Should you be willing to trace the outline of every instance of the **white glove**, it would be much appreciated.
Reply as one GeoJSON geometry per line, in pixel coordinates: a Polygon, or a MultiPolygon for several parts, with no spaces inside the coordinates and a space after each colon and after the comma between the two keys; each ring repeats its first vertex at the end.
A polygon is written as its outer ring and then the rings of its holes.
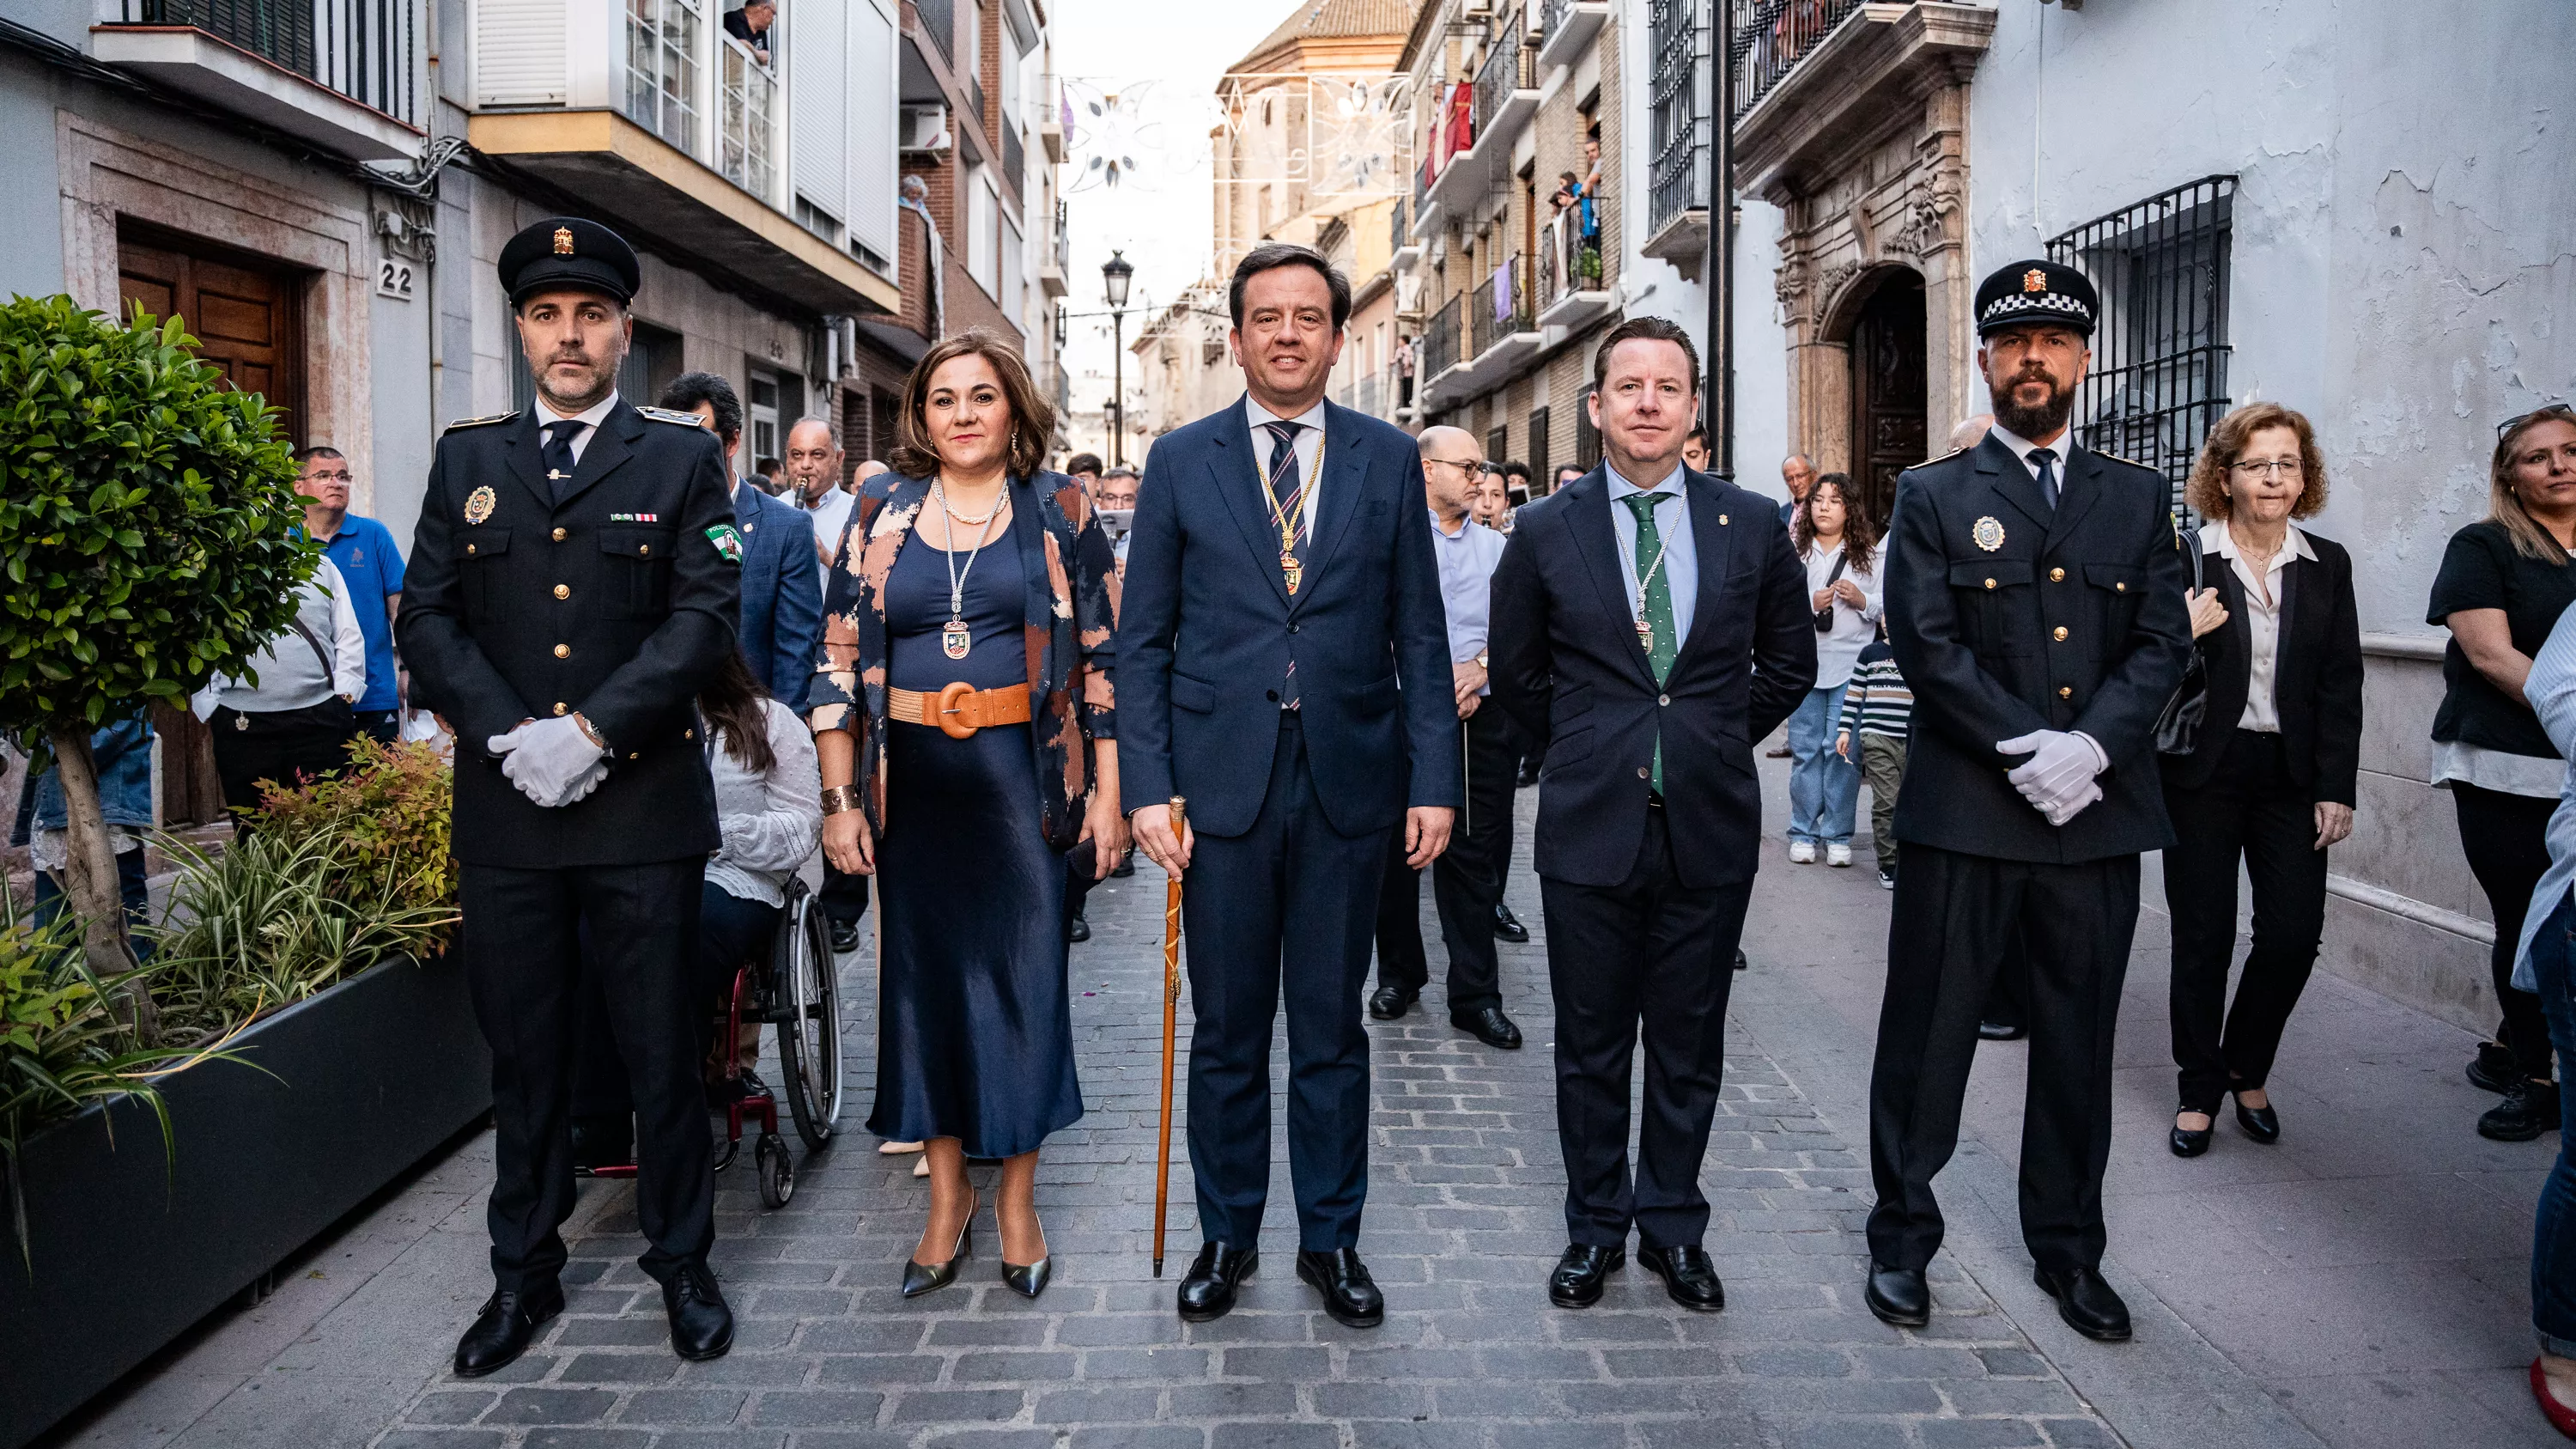
{"type": "Polygon", "coordinates": [[[578,799],[593,791],[606,773],[605,752],[584,734],[579,724],[566,715],[521,724],[504,735],[489,737],[487,749],[503,757],[503,775],[540,807],[555,808],[578,799]]]}
{"type": "Polygon", "coordinates": [[[2108,764],[2101,751],[2087,736],[2072,732],[2042,730],[1996,744],[1999,754],[2030,754],[2033,758],[2008,772],[2008,780],[2053,826],[2060,825],[2103,796],[2094,779],[2108,764]]]}

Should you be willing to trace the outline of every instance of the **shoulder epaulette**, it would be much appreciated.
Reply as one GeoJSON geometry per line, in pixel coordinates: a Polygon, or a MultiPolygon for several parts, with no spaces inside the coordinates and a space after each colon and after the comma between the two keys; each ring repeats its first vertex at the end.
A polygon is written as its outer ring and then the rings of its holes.
{"type": "Polygon", "coordinates": [[[456,420],[447,425],[445,431],[504,423],[516,419],[520,414],[515,411],[499,414],[456,420]]]}
{"type": "Polygon", "coordinates": [[[1930,458],[1914,466],[1923,467],[1945,462],[1963,455],[1970,450],[1964,448],[1959,448],[1934,458],[1930,458]]]}
{"type": "Polygon", "coordinates": [[[641,415],[652,420],[702,429],[704,425],[698,414],[651,406],[638,405],[636,411],[641,415]]]}

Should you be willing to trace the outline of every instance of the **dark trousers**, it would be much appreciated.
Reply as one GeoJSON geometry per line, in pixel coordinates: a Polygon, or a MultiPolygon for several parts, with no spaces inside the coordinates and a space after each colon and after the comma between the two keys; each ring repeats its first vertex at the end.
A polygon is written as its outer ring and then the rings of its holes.
{"type": "Polygon", "coordinates": [[[2465,858],[2488,901],[2497,931],[2491,954],[2491,979],[2503,1012],[2497,1038],[2512,1050],[2527,1076],[2540,1080],[2551,1077],[2552,1051],[2545,1017],[2536,994],[2515,989],[2510,983],[2514,960],[2531,897],[2550,864],[2546,834],[2557,800],[2498,792],[2456,781],[2450,782],[2465,858]]]}
{"type": "Polygon", "coordinates": [[[2165,889],[2173,929],[2169,1011],[2180,1110],[2215,1114],[2229,1089],[2264,1087],[2286,1024],[2312,971],[2321,944],[2326,896],[2327,853],[2316,849],[2315,800],[2290,776],[2281,735],[2234,730],[2213,775],[2200,788],[2164,790],[2177,842],[2163,853],[2165,889]],[[2239,856],[2253,887],[2253,941],[2230,1009],[2227,988],[2236,930],[2239,856]]]}
{"type": "MultiPolygon", "coordinates": [[[[690,1025],[695,1033],[696,1063],[704,1064],[712,1051],[738,975],[744,964],[767,958],[775,943],[782,908],[734,896],[711,882],[701,887],[698,925],[692,957],[690,1025]]],[[[606,999],[605,985],[614,970],[586,949],[576,1007],[576,1064],[571,1111],[578,1117],[622,1117],[633,1110],[634,1099],[606,999]]]]}
{"type": "MultiPolygon", "coordinates": [[[[1468,809],[1446,852],[1431,865],[1436,908],[1448,957],[1447,1006],[1453,1014],[1501,1005],[1494,926],[1510,852],[1515,761],[1502,711],[1488,703],[1462,723],[1468,809]]],[[[1418,995],[1428,983],[1428,965],[1418,923],[1419,873],[1408,865],[1401,831],[1390,839],[1376,919],[1379,983],[1418,995]]]]}
{"type": "Polygon", "coordinates": [[[2027,948],[2030,1045],[2019,1189],[2024,1240],[2038,1266],[2052,1270],[2098,1265],[2106,1244],[2099,1192],[2111,1142],[2113,1048],[2118,1007],[2136,920],[2139,862],[2134,854],[2066,865],[2009,861],[1906,843],[1892,905],[1888,968],[1871,1088],[1871,1169],[1877,1200],[1867,1224],[1873,1257],[1889,1267],[1922,1270],[1940,1246],[1945,1226],[1930,1183],[1954,1152],[1980,1013],[2013,932],[2021,931],[2027,948]]]}
{"type": "Polygon", "coordinates": [[[219,706],[209,721],[217,771],[226,807],[234,811],[255,811],[261,802],[257,782],[266,779],[291,788],[307,780],[334,774],[346,766],[348,745],[359,735],[355,718],[339,700],[295,710],[247,713],[219,706]]]}
{"type": "Polygon", "coordinates": [[[869,877],[844,873],[833,867],[826,861],[824,865],[824,885],[817,897],[818,904],[831,921],[844,924],[854,924],[864,916],[869,900],[869,877]]]}
{"type": "MultiPolygon", "coordinates": [[[[115,854],[120,898],[129,927],[148,924],[150,907],[145,848],[139,845],[115,854]]],[[[49,871],[34,872],[33,909],[34,922],[40,929],[49,926],[68,905],[68,894],[49,871]]],[[[149,961],[153,955],[150,942],[137,937],[130,943],[139,963],[149,961]]]]}
{"type": "Polygon", "coordinates": [[[389,746],[398,742],[400,730],[400,711],[396,709],[380,710],[359,710],[353,715],[359,733],[389,746]]]}
{"type": "Polygon", "coordinates": [[[1651,807],[1638,858],[1627,880],[1606,889],[1541,878],[1556,1033],[1557,1116],[1568,1185],[1565,1212],[1571,1242],[1623,1247],[1632,1224],[1645,1247],[1698,1246],[1706,1232],[1711,1210],[1697,1183],[1721,1086],[1726,1008],[1752,883],[1696,891],[1680,884],[1665,811],[1651,807]],[[1641,1026],[1646,1060],[1639,1145],[1633,1182],[1629,1163],[1630,1082],[1641,1026]]]}
{"type": "Polygon", "coordinates": [[[697,1061],[692,961],[698,930],[704,859],[625,866],[519,869],[466,864],[461,871],[462,947],[477,1018],[493,1052],[495,1183],[487,1211],[496,1283],[509,1290],[554,1280],[567,1256],[559,1231],[576,1200],[568,1119],[575,1052],[575,1002],[585,933],[599,966],[610,1027],[638,1109],[637,1214],[649,1246],[640,1265],[659,1281],[686,1264],[703,1264],[713,1240],[711,1160],[697,1061]]]}
{"type": "Polygon", "coordinates": [[[1369,1043],[1361,1018],[1373,916],[1389,831],[1344,836],[1329,824],[1316,800],[1297,714],[1283,711],[1267,795],[1249,831],[1235,837],[1196,836],[1184,897],[1186,953],[1195,1018],[1189,1060],[1188,1143],[1204,1239],[1244,1247],[1254,1246],[1266,1206],[1271,1156],[1270,1050],[1274,1024],[1284,999],[1289,1056],[1287,1130],[1301,1246],[1316,1251],[1355,1246],[1366,1194],[1369,1114],[1369,1043]]]}

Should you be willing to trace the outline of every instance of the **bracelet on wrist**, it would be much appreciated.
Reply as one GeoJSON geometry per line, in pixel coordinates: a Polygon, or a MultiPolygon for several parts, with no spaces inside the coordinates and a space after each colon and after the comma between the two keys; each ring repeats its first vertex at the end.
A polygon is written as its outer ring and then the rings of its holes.
{"type": "Polygon", "coordinates": [[[860,804],[856,788],[850,785],[824,787],[820,795],[823,812],[827,817],[858,809],[860,804]]]}

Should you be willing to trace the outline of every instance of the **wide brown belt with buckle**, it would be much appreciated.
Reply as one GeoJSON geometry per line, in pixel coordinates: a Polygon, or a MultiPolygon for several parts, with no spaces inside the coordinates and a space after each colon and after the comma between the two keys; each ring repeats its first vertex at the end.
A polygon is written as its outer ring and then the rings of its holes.
{"type": "Polygon", "coordinates": [[[1030,722],[1032,713],[1026,687],[979,690],[959,681],[934,694],[889,687],[888,692],[889,717],[893,720],[938,728],[953,738],[966,739],[982,728],[1030,722]]]}

